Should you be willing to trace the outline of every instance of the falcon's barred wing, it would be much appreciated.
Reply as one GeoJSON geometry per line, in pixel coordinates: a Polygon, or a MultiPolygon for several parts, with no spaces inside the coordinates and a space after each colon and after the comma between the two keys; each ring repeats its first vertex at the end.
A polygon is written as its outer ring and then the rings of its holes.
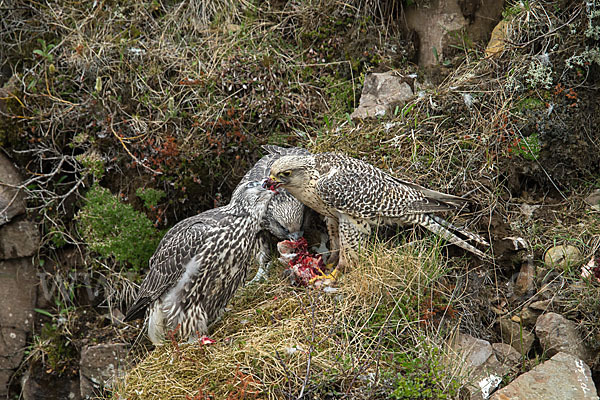
{"type": "Polygon", "coordinates": [[[405,183],[374,168],[361,171],[332,168],[329,173],[320,179],[317,184],[317,193],[326,204],[342,212],[358,218],[366,218],[373,219],[378,217],[389,218],[398,218],[410,214],[418,214],[455,209],[459,198],[422,188],[417,185],[405,183]],[[445,196],[451,201],[446,201],[445,196]],[[375,171],[379,173],[370,173],[375,171]]]}
{"type": "Polygon", "coordinates": [[[125,321],[131,320],[142,317],[147,306],[157,299],[177,282],[183,274],[188,263],[196,256],[199,263],[202,259],[201,255],[210,250],[210,238],[217,236],[217,232],[221,230],[220,226],[228,221],[218,209],[213,209],[185,220],[176,225],[163,237],[149,263],[150,269],[141,286],[134,303],[128,309],[125,321]]]}

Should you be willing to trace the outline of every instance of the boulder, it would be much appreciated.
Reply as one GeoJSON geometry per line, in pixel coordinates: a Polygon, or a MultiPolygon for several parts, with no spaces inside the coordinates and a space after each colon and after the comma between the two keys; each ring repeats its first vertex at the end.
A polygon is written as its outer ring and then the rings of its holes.
{"type": "Polygon", "coordinates": [[[45,368],[42,362],[36,361],[30,363],[28,369],[23,376],[21,380],[21,395],[23,400],[47,400],[62,399],[77,400],[81,399],[78,375],[71,375],[66,372],[62,375],[52,374],[46,373],[45,368]]]}
{"type": "Polygon", "coordinates": [[[504,4],[504,0],[485,0],[477,1],[449,0],[433,0],[425,2],[415,2],[405,8],[405,20],[407,28],[416,32],[419,39],[419,49],[418,62],[421,67],[428,67],[436,65],[444,61],[450,53],[458,51],[452,46],[462,45],[462,38],[467,37],[470,42],[487,42],[493,29],[501,18],[504,4]]]}
{"type": "Polygon", "coordinates": [[[458,333],[450,343],[451,353],[457,355],[451,361],[450,365],[456,365],[457,360],[460,364],[460,376],[469,376],[469,384],[467,387],[470,393],[470,400],[477,400],[487,399],[489,395],[500,383],[504,375],[511,371],[518,364],[520,357],[519,353],[508,345],[502,344],[498,344],[492,345],[488,342],[484,340],[475,338],[467,334],[458,333]]]}
{"type": "Polygon", "coordinates": [[[37,279],[35,269],[29,259],[14,259],[6,261],[0,260],[0,291],[1,295],[0,301],[0,396],[5,395],[7,390],[8,378],[22,361],[26,344],[26,339],[33,326],[33,310],[36,300],[36,291],[37,279]]]}
{"type": "Polygon", "coordinates": [[[12,163],[4,154],[0,152],[0,225],[3,225],[13,219],[14,217],[25,213],[25,196],[23,192],[14,187],[22,184],[22,179],[19,173],[12,163]]]}
{"type": "Polygon", "coordinates": [[[80,385],[81,397],[85,399],[90,398],[94,398],[104,388],[110,388],[115,378],[124,375],[125,371],[125,361],[128,349],[127,345],[122,343],[114,343],[112,344],[105,344],[83,347],[81,352],[80,367],[80,385]]]}
{"type": "Polygon", "coordinates": [[[493,343],[492,348],[493,352],[499,362],[507,366],[512,369],[516,367],[520,364],[522,356],[515,348],[507,344],[503,343],[493,343]]]}
{"type": "Polygon", "coordinates": [[[597,400],[596,388],[592,379],[590,369],[583,361],[571,354],[560,352],[550,359],[518,377],[507,386],[499,390],[490,397],[491,400],[533,400],[564,399],[597,400]]]}
{"type": "Polygon", "coordinates": [[[537,336],[544,351],[551,356],[561,352],[569,353],[588,362],[593,361],[592,352],[583,344],[583,340],[576,328],[575,323],[556,313],[551,312],[541,315],[537,320],[535,330],[537,336]]]}
{"type": "Polygon", "coordinates": [[[517,323],[505,317],[501,317],[498,322],[501,336],[504,342],[510,345],[525,356],[529,351],[535,339],[535,335],[519,323],[517,323]]]}
{"type": "Polygon", "coordinates": [[[362,119],[372,117],[382,116],[394,111],[393,108],[397,106],[402,107],[413,95],[413,90],[405,77],[395,75],[391,72],[373,73],[366,76],[361,96],[359,105],[350,117],[353,119],[362,119]]]}
{"type": "Polygon", "coordinates": [[[12,223],[0,226],[0,260],[24,257],[30,256],[36,254],[39,248],[40,238],[39,231],[36,224],[27,220],[13,221],[12,223]]]}
{"type": "Polygon", "coordinates": [[[552,268],[563,270],[578,263],[583,259],[581,253],[577,247],[570,245],[560,245],[551,248],[546,251],[544,258],[544,262],[547,267],[552,268]]]}

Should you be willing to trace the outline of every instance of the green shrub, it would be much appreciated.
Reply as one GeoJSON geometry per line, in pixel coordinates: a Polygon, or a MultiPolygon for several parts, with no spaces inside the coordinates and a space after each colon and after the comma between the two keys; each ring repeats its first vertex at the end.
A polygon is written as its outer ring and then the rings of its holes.
{"type": "Polygon", "coordinates": [[[440,387],[440,383],[446,373],[443,367],[440,363],[440,353],[438,349],[431,349],[430,354],[423,355],[403,353],[395,356],[396,365],[400,370],[394,381],[394,390],[391,394],[391,398],[399,400],[434,399],[449,399],[455,397],[459,386],[457,382],[444,389],[440,387]]]}
{"type": "Polygon", "coordinates": [[[77,217],[78,228],[82,236],[88,244],[90,249],[105,258],[112,257],[117,261],[129,263],[134,269],[138,270],[147,264],[162,236],[162,232],[156,229],[146,215],[134,209],[131,205],[123,203],[106,188],[96,185],[85,195],[85,203],[77,217]]]}

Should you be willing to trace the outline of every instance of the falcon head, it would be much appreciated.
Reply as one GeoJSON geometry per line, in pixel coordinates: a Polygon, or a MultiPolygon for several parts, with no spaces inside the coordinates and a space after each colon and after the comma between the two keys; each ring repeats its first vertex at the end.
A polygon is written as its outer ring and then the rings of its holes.
{"type": "Polygon", "coordinates": [[[260,218],[265,213],[271,199],[275,193],[264,188],[263,187],[263,181],[254,181],[238,186],[232,195],[231,202],[245,211],[260,214],[260,218]]]}
{"type": "Polygon", "coordinates": [[[303,233],[302,229],[304,220],[304,205],[282,188],[269,204],[269,211],[265,220],[265,228],[275,236],[281,240],[289,239],[296,240],[302,237],[303,233]]]}
{"type": "Polygon", "coordinates": [[[310,178],[310,174],[309,172],[314,166],[314,158],[311,154],[306,156],[284,156],[276,160],[271,167],[270,176],[270,181],[286,188],[301,188],[306,185],[310,178]]]}

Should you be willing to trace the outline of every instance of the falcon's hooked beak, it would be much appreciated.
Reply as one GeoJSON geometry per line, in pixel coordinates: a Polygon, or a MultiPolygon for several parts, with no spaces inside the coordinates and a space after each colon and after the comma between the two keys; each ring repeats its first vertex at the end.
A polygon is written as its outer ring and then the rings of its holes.
{"type": "Polygon", "coordinates": [[[276,178],[272,175],[269,178],[265,179],[262,185],[263,187],[272,191],[277,194],[277,188],[281,185],[281,181],[276,178]]]}

